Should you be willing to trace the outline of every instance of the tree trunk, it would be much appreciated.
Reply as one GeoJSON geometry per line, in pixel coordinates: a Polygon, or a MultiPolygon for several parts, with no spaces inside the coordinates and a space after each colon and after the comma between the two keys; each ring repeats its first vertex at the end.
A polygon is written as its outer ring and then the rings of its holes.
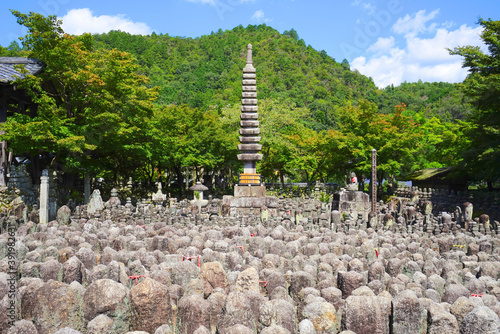
{"type": "Polygon", "coordinates": [[[60,156],[61,152],[59,150],[51,161],[49,165],[50,170],[51,169],[55,169],[55,167],[56,163],[60,156]]]}
{"type": "Polygon", "coordinates": [[[41,177],[40,168],[40,161],[38,156],[31,156],[31,172],[32,184],[39,184],[40,182],[40,175],[41,177]]]}
{"type": "Polygon", "coordinates": [[[494,190],[493,186],[493,182],[490,180],[488,180],[487,183],[488,191],[490,191],[490,192],[494,190]]]}
{"type": "MultiPolygon", "coordinates": [[[[381,171],[380,170],[377,174],[378,187],[378,191],[379,195],[382,195],[383,193],[383,187],[384,173],[381,171]]],[[[379,198],[379,196],[376,197],[379,198]]]]}
{"type": "Polygon", "coordinates": [[[179,191],[179,198],[182,199],[183,187],[183,181],[184,177],[182,173],[181,169],[179,166],[175,166],[174,169],[175,172],[177,177],[177,183],[179,191]]]}
{"type": "Polygon", "coordinates": [[[359,181],[358,190],[360,191],[364,191],[365,187],[365,177],[363,173],[360,177],[359,181]]]}

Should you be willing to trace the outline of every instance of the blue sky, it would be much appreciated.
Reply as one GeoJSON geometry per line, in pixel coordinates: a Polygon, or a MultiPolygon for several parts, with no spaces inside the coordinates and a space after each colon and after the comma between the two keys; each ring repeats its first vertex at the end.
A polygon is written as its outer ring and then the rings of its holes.
{"type": "Polygon", "coordinates": [[[26,13],[31,11],[49,15],[56,15],[63,20],[63,27],[66,32],[74,34],[85,32],[106,32],[114,28],[136,34],[164,33],[173,36],[197,37],[213,31],[231,29],[238,25],[258,24],[265,23],[281,32],[293,28],[306,43],[318,50],[324,50],[339,62],[346,58],[354,69],[373,78],[376,84],[381,87],[391,84],[397,85],[404,81],[436,81],[459,82],[465,78],[466,70],[461,68],[461,57],[449,55],[445,48],[463,45],[480,45],[478,18],[500,20],[500,0],[456,0],[452,1],[408,0],[390,0],[386,1],[370,0],[166,0],[145,1],[107,0],[24,0],[15,2],[5,1],[0,2],[0,45],[7,46],[14,40],[25,34],[25,30],[17,24],[15,18],[10,12],[11,8],[26,13]]]}

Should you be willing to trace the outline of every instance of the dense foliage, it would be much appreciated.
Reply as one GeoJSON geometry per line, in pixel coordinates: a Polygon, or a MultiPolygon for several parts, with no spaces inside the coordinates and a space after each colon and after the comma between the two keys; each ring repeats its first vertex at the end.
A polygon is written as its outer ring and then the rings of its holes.
{"type": "Polygon", "coordinates": [[[59,163],[66,171],[100,173],[111,172],[116,175],[126,175],[141,164],[141,159],[148,154],[143,145],[148,139],[141,130],[146,128],[150,118],[153,114],[153,102],[156,98],[156,91],[144,85],[149,81],[145,76],[137,74],[138,68],[131,55],[122,51],[95,49],[92,36],[85,34],[81,36],[71,36],[64,33],[60,26],[61,22],[54,16],[46,17],[33,13],[28,15],[13,11],[19,22],[28,28],[28,35],[23,40],[23,45],[27,52],[28,57],[42,60],[46,67],[39,76],[29,76],[18,83],[19,87],[25,89],[37,106],[36,117],[32,118],[24,114],[16,114],[9,118],[2,128],[5,133],[3,137],[18,155],[26,155],[32,158],[40,156],[51,156],[50,167],[56,168],[59,163]]]}
{"type": "Polygon", "coordinates": [[[466,94],[470,99],[475,108],[475,112],[471,114],[470,119],[471,124],[467,130],[467,134],[471,139],[471,147],[465,151],[465,161],[462,168],[477,180],[486,180],[491,188],[492,183],[500,179],[499,167],[500,163],[500,21],[484,20],[480,19],[479,24],[484,28],[481,37],[488,49],[488,53],[483,52],[479,47],[469,46],[458,47],[449,52],[465,57],[463,66],[469,69],[469,75],[461,86],[466,94]]]}
{"type": "MultiPolygon", "coordinates": [[[[25,116],[10,117],[3,127],[5,135],[15,153],[31,157],[44,156],[52,158],[51,165],[70,172],[87,173],[116,180],[133,176],[136,181],[154,181],[160,176],[170,190],[174,187],[180,192],[196,179],[204,178],[207,185],[222,191],[234,181],[242,166],[236,159],[241,95],[241,69],[245,66],[246,44],[253,44],[259,99],[259,110],[264,158],[257,168],[268,181],[341,181],[349,170],[368,177],[371,163],[371,149],[378,149],[378,179],[397,178],[423,168],[463,165],[463,151],[471,144],[466,132],[472,127],[469,120],[473,112],[467,101],[469,94],[463,92],[457,84],[417,82],[377,89],[372,80],[351,69],[347,61],[337,62],[322,51],[317,51],[303,41],[293,29],[282,34],[266,25],[238,27],[193,39],[163,35],[137,36],[118,31],[97,35],[71,36],[63,33],[57,18],[14,12],[19,22],[29,29],[23,43],[24,55],[42,60],[47,65],[43,73],[19,83],[39,105],[37,117],[31,119],[25,116]]],[[[13,44],[6,48],[0,48],[0,55],[17,55],[22,47],[13,44]]]]}
{"type": "Polygon", "coordinates": [[[264,24],[258,26],[238,27],[198,38],[182,38],[163,35],[139,36],[117,31],[95,36],[101,48],[115,48],[132,53],[137,59],[143,73],[151,79],[151,84],[160,87],[159,103],[172,104],[186,104],[194,108],[219,107],[240,102],[241,96],[241,70],[245,57],[246,44],[252,43],[254,52],[254,65],[257,69],[259,98],[289,100],[299,107],[307,107],[311,112],[311,121],[310,126],[316,129],[326,129],[335,125],[335,115],[336,107],[346,104],[349,100],[367,99],[376,100],[377,90],[371,79],[349,69],[348,64],[336,62],[323,51],[319,52],[308,46],[294,33],[283,34],[264,24]]]}
{"type": "Polygon", "coordinates": [[[264,158],[259,170],[269,179],[284,181],[286,177],[296,181],[340,180],[349,168],[368,176],[371,148],[380,150],[380,177],[405,174],[420,168],[450,166],[460,161],[460,156],[451,153],[464,145],[459,124],[470,112],[457,85],[449,83],[404,83],[397,87],[389,86],[382,90],[376,89],[372,80],[351,69],[347,61],[337,62],[322,51],[317,51],[303,41],[293,29],[282,34],[264,24],[257,26],[240,27],[192,39],[165,35],[135,36],[120,31],[94,36],[99,46],[105,48],[117,48],[130,52],[136,56],[143,72],[151,79],[151,83],[161,87],[158,103],[183,104],[204,109],[216,109],[220,114],[232,108],[236,125],[241,91],[241,69],[244,65],[246,43],[253,43],[255,65],[257,69],[264,158]],[[409,126],[392,131],[383,127],[377,130],[377,124],[390,117],[412,122],[413,129],[409,126]],[[379,141],[367,139],[368,131],[378,132],[379,141]],[[367,118],[366,111],[368,107],[371,116],[367,118]],[[277,117],[267,117],[268,113],[277,117]],[[359,122],[366,124],[360,128],[359,122]]]}

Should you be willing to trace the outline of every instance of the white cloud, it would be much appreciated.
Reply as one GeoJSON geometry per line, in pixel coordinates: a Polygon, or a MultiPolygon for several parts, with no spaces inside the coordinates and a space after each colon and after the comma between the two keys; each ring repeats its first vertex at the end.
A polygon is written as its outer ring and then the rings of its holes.
{"type": "Polygon", "coordinates": [[[378,57],[371,58],[368,60],[364,57],[358,57],[353,60],[350,67],[356,69],[363,74],[372,77],[375,83],[378,87],[382,88],[393,83],[397,85],[403,81],[404,66],[403,65],[403,59],[405,55],[405,51],[397,48],[393,48],[389,55],[382,55],[378,57]]]}
{"type": "Polygon", "coordinates": [[[411,37],[407,38],[407,45],[408,53],[412,60],[422,62],[430,62],[445,61],[451,59],[457,59],[457,56],[450,56],[446,48],[453,48],[457,46],[468,45],[481,45],[481,41],[479,35],[481,31],[481,27],[472,28],[465,25],[460,26],[457,30],[449,31],[443,28],[437,30],[433,38],[423,39],[416,37],[411,37]]]}
{"type": "Polygon", "coordinates": [[[251,18],[258,23],[265,22],[270,22],[271,20],[265,17],[265,12],[264,14],[263,10],[258,10],[256,11],[255,11],[251,18]]]}
{"type": "Polygon", "coordinates": [[[378,40],[367,49],[367,51],[374,52],[383,52],[392,48],[395,44],[395,40],[393,36],[388,37],[390,38],[378,38],[378,40]]]}
{"type": "Polygon", "coordinates": [[[355,0],[350,4],[353,6],[358,6],[362,8],[368,15],[370,15],[374,13],[376,8],[375,7],[374,5],[368,2],[363,2],[360,0],[355,0]]]}
{"type": "Polygon", "coordinates": [[[71,9],[66,15],[61,18],[63,22],[62,27],[67,34],[80,35],[84,33],[105,33],[114,30],[119,30],[133,34],[137,34],[146,35],[151,33],[151,28],[146,23],[138,22],[134,22],[122,15],[109,16],[109,15],[94,16],[91,10],[87,8],[80,9],[71,9]]]}
{"type": "Polygon", "coordinates": [[[374,13],[375,11],[375,6],[369,3],[362,3],[362,7],[367,13],[368,14],[370,15],[374,13]]]}
{"type": "Polygon", "coordinates": [[[424,11],[420,11],[413,16],[406,16],[393,26],[393,31],[404,34],[403,45],[398,46],[398,39],[393,36],[385,38],[380,38],[373,44],[367,48],[367,57],[356,57],[351,63],[351,68],[357,69],[360,73],[372,77],[376,85],[382,88],[391,84],[398,85],[404,81],[411,82],[420,80],[431,82],[437,81],[452,82],[460,82],[464,80],[467,74],[467,69],[462,68],[462,57],[450,55],[446,48],[452,49],[457,46],[472,45],[484,47],[480,38],[481,27],[471,27],[464,25],[450,31],[450,24],[446,23],[437,28],[437,24],[429,22],[438,12],[434,11],[426,16],[424,11]],[[427,37],[418,36],[419,33],[429,33],[433,31],[431,35],[427,37]],[[408,24],[404,30],[403,20],[408,24]]]}
{"type": "Polygon", "coordinates": [[[431,24],[430,26],[426,26],[427,22],[431,20],[439,13],[439,9],[433,11],[427,15],[425,10],[421,10],[417,12],[414,16],[407,15],[403,18],[399,18],[392,28],[393,31],[398,34],[411,35],[415,35],[419,33],[428,31],[430,32],[435,29],[435,24],[431,24]]]}
{"type": "Polygon", "coordinates": [[[209,4],[213,6],[215,6],[215,0],[187,0],[188,2],[197,3],[205,4],[209,4]]]}
{"type": "MultiPolygon", "coordinates": [[[[203,4],[208,4],[212,6],[216,6],[218,0],[186,0],[187,2],[203,4]]],[[[241,5],[242,4],[247,3],[254,3],[257,1],[255,0],[240,0],[241,5]]],[[[233,0],[227,5],[235,5],[235,1],[233,0]]],[[[220,3],[219,4],[220,6],[220,3]]]]}

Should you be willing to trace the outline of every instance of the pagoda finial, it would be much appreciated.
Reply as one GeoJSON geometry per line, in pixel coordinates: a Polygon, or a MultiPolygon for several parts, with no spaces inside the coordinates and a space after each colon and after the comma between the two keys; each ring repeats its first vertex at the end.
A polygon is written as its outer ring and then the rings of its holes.
{"type": "Polygon", "coordinates": [[[252,44],[248,44],[247,47],[247,58],[246,63],[249,64],[253,64],[252,57],[252,44]]]}

